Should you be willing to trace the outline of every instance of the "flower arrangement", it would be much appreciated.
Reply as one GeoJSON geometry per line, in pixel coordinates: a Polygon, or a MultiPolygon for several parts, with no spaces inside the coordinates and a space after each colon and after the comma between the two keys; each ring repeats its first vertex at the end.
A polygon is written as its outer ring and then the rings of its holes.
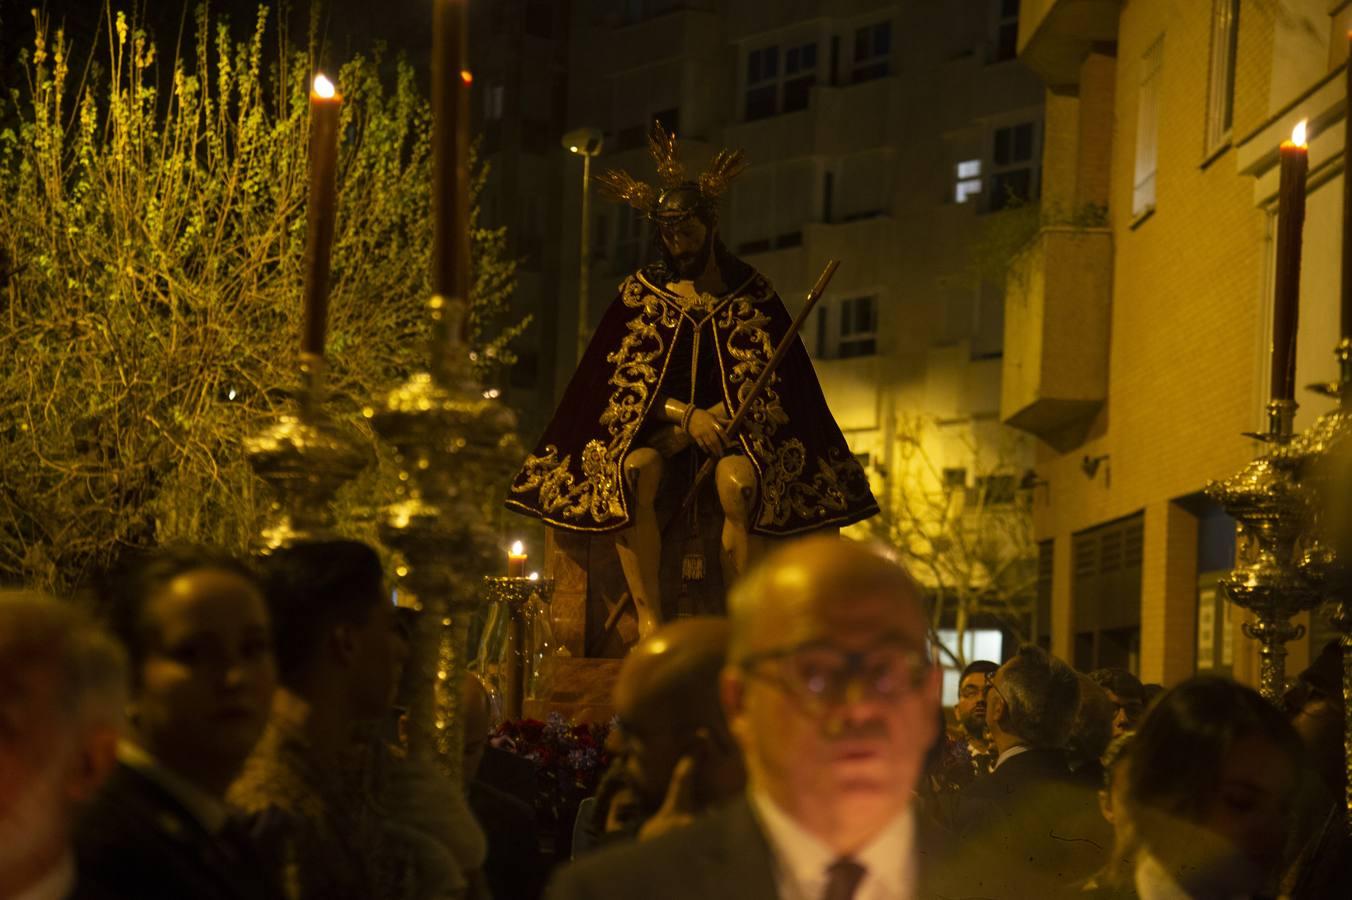
{"type": "Polygon", "coordinates": [[[557,713],[550,713],[544,721],[531,718],[503,721],[489,738],[490,745],[535,762],[539,767],[539,790],[536,801],[537,814],[542,822],[570,828],[579,802],[595,793],[601,777],[610,765],[610,755],[604,746],[613,723],[572,723],[557,713]]]}

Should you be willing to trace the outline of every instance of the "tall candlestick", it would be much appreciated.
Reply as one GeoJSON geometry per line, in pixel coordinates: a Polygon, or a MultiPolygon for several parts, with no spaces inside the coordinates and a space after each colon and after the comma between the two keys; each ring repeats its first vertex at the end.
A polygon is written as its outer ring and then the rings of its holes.
{"type": "Polygon", "coordinates": [[[1341,300],[1341,338],[1352,338],[1352,165],[1348,165],[1352,157],[1352,31],[1348,35],[1349,51],[1345,73],[1344,153],[1342,231],[1341,300]]]}
{"type": "MultiPolygon", "coordinates": [[[[432,291],[448,299],[468,302],[470,246],[469,233],[469,180],[468,155],[470,74],[467,63],[467,35],[466,0],[435,0],[434,16],[432,92],[433,126],[433,194],[434,230],[432,291]]],[[[456,344],[463,342],[466,316],[462,316],[447,339],[456,344]]]]}
{"type": "Polygon", "coordinates": [[[508,556],[508,577],[524,577],[525,573],[525,567],[527,560],[527,556],[524,552],[524,544],[520,541],[515,541],[511,547],[508,556]]]}
{"type": "Polygon", "coordinates": [[[304,317],[302,352],[323,356],[328,310],[328,286],[336,207],[338,137],[342,99],[331,82],[322,74],[316,76],[310,98],[311,133],[309,150],[310,174],[307,216],[307,241],[305,253],[304,317]]]}
{"type": "Polygon", "coordinates": [[[1276,255],[1271,388],[1272,400],[1294,400],[1296,334],[1298,325],[1300,270],[1303,222],[1305,214],[1305,181],[1308,168],[1308,152],[1305,140],[1305,124],[1303,120],[1293,132],[1292,140],[1283,142],[1280,147],[1280,185],[1276,255]]]}

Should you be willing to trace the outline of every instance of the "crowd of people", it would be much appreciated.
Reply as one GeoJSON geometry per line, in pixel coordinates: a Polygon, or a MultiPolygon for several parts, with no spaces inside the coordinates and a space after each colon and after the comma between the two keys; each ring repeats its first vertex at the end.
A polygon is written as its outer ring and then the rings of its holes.
{"type": "Polygon", "coordinates": [[[203,547],[164,548],[130,561],[79,597],[61,601],[25,591],[0,592],[0,898],[296,900],[386,898],[867,900],[1095,897],[1149,900],[1352,897],[1352,846],[1344,817],[1342,657],[1333,643],[1294,682],[1281,709],[1229,678],[1202,675],[1165,689],[1111,668],[1082,674],[1036,645],[1019,646],[1004,662],[973,661],[960,673],[956,704],[946,712],[921,590],[897,564],[865,544],[811,537],[776,548],[731,588],[726,619],[684,618],[655,630],[629,652],[615,686],[610,770],[577,811],[570,848],[543,838],[528,794],[515,789],[512,765],[485,760],[494,709],[482,682],[467,678],[461,700],[466,732],[463,787],[405,749],[398,704],[411,622],[390,603],[378,555],[353,541],[303,543],[274,553],[257,568],[203,547]]]}

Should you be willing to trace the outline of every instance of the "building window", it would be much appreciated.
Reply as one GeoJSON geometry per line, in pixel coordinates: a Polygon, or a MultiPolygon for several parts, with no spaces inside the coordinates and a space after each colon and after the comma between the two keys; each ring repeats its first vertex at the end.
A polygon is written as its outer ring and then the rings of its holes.
{"type": "Polygon", "coordinates": [[[891,21],[886,21],[856,29],[851,82],[860,82],[887,76],[890,70],[891,42],[891,21]]]}
{"type": "Polygon", "coordinates": [[[1240,0],[1213,0],[1212,19],[1211,58],[1206,141],[1206,150],[1208,154],[1229,142],[1232,130],[1240,4],[1240,0]]]}
{"type": "Polygon", "coordinates": [[[788,48],[785,54],[785,73],[783,103],[783,112],[791,112],[807,108],[811,87],[815,84],[817,63],[817,43],[807,43],[797,46],[788,48]]]}
{"type": "Polygon", "coordinates": [[[780,66],[780,47],[774,46],[761,48],[748,53],[745,101],[745,119],[749,121],[771,116],[781,112],[793,112],[807,108],[811,89],[816,81],[817,59],[817,46],[815,41],[789,47],[784,50],[782,72],[780,66]]]}
{"type": "Polygon", "coordinates": [[[748,54],[745,102],[745,120],[750,121],[774,115],[777,110],[778,78],[778,46],[771,46],[752,51],[748,54]]]}
{"type": "Polygon", "coordinates": [[[644,242],[644,217],[637,211],[626,205],[618,205],[617,209],[616,240],[614,262],[615,271],[622,272],[632,271],[640,264],[644,242]]]}
{"type": "Polygon", "coordinates": [[[484,93],[484,101],[485,105],[484,114],[486,120],[500,120],[503,114],[504,84],[490,84],[485,86],[484,93]]]}
{"type": "Polygon", "coordinates": [[[978,159],[959,162],[956,167],[956,177],[954,193],[954,199],[956,203],[964,203],[971,197],[980,193],[982,188],[982,162],[978,159]]]}
{"type": "Polygon", "coordinates": [[[1037,134],[1036,122],[1027,122],[996,129],[993,134],[993,139],[988,207],[991,212],[1032,200],[1036,186],[1037,134]]]}
{"type": "Polygon", "coordinates": [[[1000,505],[1011,505],[1015,501],[1017,484],[1015,476],[1008,474],[977,476],[975,485],[968,491],[966,500],[969,505],[981,507],[1000,505]]]}
{"type": "Polygon", "coordinates": [[[967,472],[966,468],[960,467],[947,467],[942,469],[941,475],[944,488],[948,490],[965,490],[967,483],[967,472]]]}
{"type": "Polygon", "coordinates": [[[1015,59],[1017,55],[1019,12],[1019,0],[993,0],[993,41],[990,58],[990,62],[997,63],[1015,59]]]}
{"type": "Polygon", "coordinates": [[[821,359],[840,359],[867,356],[876,354],[877,308],[877,298],[871,295],[846,299],[835,306],[837,312],[832,316],[825,305],[817,309],[816,356],[821,359]],[[837,327],[832,329],[832,319],[837,327]]]}
{"type": "Polygon", "coordinates": [[[680,113],[679,108],[672,108],[659,111],[654,113],[651,118],[661,125],[666,132],[674,134],[679,133],[680,127],[680,113]]]}
{"type": "Polygon", "coordinates": [[[1156,181],[1159,120],[1159,92],[1163,37],[1161,35],[1141,57],[1137,112],[1137,125],[1134,184],[1132,211],[1133,216],[1139,216],[1154,208],[1156,197],[1156,181]]]}
{"type": "Polygon", "coordinates": [[[846,358],[873,355],[876,351],[876,334],[877,304],[874,296],[864,296],[845,300],[840,304],[838,352],[837,358],[846,358]]]}

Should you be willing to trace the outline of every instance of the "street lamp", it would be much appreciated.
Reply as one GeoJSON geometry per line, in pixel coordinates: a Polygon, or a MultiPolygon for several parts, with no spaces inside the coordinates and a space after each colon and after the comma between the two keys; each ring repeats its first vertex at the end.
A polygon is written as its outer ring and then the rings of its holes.
{"type": "Polygon", "coordinates": [[[588,300],[590,273],[590,236],[589,219],[590,173],[591,159],[601,152],[604,134],[596,128],[582,127],[566,133],[562,139],[562,145],[570,152],[583,157],[583,180],[582,184],[579,282],[578,297],[577,352],[579,363],[589,340],[588,317],[588,300]]]}

